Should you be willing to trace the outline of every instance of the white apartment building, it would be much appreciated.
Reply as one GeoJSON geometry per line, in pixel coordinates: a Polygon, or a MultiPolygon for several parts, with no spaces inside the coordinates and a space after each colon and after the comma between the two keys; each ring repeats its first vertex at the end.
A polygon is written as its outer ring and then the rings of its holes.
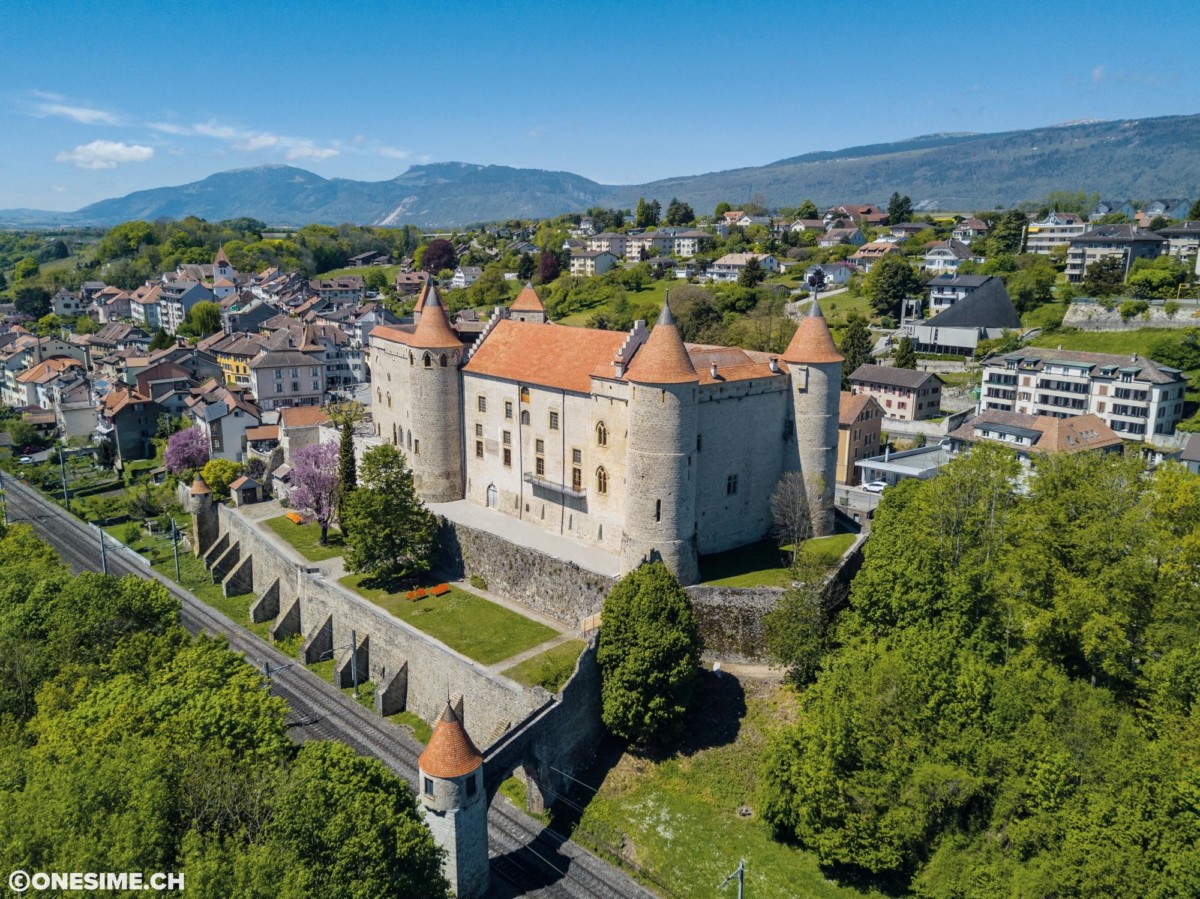
{"type": "Polygon", "coordinates": [[[1050,255],[1055,249],[1069,246],[1071,240],[1084,234],[1090,225],[1075,213],[1052,212],[1041,221],[1030,223],[1026,230],[1024,252],[1045,255],[1050,255]]]}
{"type": "Polygon", "coordinates": [[[1152,441],[1155,435],[1171,435],[1182,416],[1187,378],[1178,370],[1144,358],[1042,348],[1027,348],[1007,354],[989,357],[982,362],[981,412],[991,410],[1060,417],[1094,413],[1125,440],[1152,441]]]}

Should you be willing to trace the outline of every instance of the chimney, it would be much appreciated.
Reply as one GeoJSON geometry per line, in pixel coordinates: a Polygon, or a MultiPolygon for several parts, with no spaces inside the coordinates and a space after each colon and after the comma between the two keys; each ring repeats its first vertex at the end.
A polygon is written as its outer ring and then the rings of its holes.
{"type": "Polygon", "coordinates": [[[885,445],[885,456],[884,461],[887,462],[890,460],[890,452],[891,448],[890,444],[885,445]]]}
{"type": "Polygon", "coordinates": [[[715,381],[718,376],[718,368],[717,364],[715,360],[712,360],[710,366],[710,375],[715,381]]]}
{"type": "Polygon", "coordinates": [[[769,361],[769,370],[773,373],[779,373],[779,368],[778,361],[776,357],[771,357],[769,361]]]}
{"type": "Polygon", "coordinates": [[[1136,363],[1138,360],[1138,355],[1135,351],[1131,356],[1131,362],[1136,363]]]}

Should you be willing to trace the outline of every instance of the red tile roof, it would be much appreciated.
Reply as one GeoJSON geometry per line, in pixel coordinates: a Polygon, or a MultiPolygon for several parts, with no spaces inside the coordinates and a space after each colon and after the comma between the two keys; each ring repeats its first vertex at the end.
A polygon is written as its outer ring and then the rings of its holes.
{"type": "Polygon", "coordinates": [[[465,367],[465,372],[587,394],[591,388],[591,376],[594,369],[607,365],[607,374],[611,377],[611,362],[627,337],[626,332],[567,327],[550,324],[502,320],[491,331],[465,367]]]}
{"type": "Polygon", "coordinates": [[[531,283],[527,282],[526,286],[522,289],[514,301],[511,307],[511,311],[540,312],[546,312],[545,307],[531,283]]]}
{"type": "Polygon", "coordinates": [[[439,778],[458,778],[482,767],[483,758],[454,712],[453,708],[448,701],[446,707],[435,727],[428,743],[417,762],[422,772],[439,778]]]}
{"type": "Polygon", "coordinates": [[[645,344],[636,351],[626,373],[626,379],[635,383],[664,384],[699,382],[699,376],[680,335],[668,303],[664,302],[663,309],[645,344]]]}
{"type": "Polygon", "coordinates": [[[836,348],[829,330],[817,303],[813,301],[808,314],[804,317],[782,357],[786,362],[804,364],[810,363],[817,364],[843,362],[844,358],[836,348]]]}

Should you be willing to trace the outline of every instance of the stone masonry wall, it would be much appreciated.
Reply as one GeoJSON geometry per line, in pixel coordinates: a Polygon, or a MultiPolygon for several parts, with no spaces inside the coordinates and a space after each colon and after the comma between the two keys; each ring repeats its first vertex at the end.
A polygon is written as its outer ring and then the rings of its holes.
{"type": "Polygon", "coordinates": [[[1200,310],[1193,305],[1181,304],[1175,315],[1168,315],[1162,305],[1152,305],[1146,312],[1126,320],[1122,319],[1118,309],[1106,310],[1097,303],[1077,303],[1069,307],[1062,323],[1063,327],[1075,328],[1092,331],[1130,331],[1148,327],[1161,328],[1192,328],[1200,326],[1200,310]]]}

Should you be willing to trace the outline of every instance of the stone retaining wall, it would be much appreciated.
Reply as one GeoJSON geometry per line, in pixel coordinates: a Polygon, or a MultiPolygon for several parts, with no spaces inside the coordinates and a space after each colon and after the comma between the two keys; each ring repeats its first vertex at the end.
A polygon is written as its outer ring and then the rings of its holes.
{"type": "Polygon", "coordinates": [[[1071,303],[1061,326],[1091,331],[1130,331],[1148,327],[1157,328],[1200,328],[1200,310],[1193,305],[1182,305],[1174,315],[1167,315],[1162,305],[1151,305],[1147,312],[1134,316],[1128,320],[1123,320],[1118,310],[1121,300],[1116,300],[1117,305],[1110,311],[1095,303],[1071,303]]]}

